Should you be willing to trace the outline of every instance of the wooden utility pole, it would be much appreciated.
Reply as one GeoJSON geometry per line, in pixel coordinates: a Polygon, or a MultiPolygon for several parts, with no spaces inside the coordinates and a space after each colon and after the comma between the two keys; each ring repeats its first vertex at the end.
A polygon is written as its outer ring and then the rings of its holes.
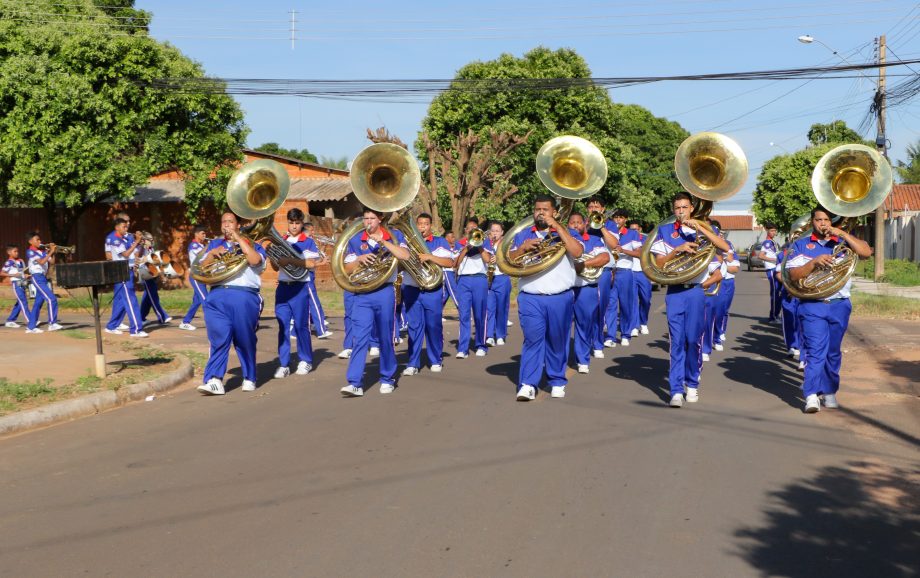
{"type": "MultiPolygon", "coordinates": [[[[887,142],[885,122],[885,115],[886,99],[885,95],[886,77],[886,70],[884,66],[886,59],[886,36],[882,34],[879,38],[879,65],[879,77],[877,97],[877,124],[878,128],[876,144],[879,151],[887,160],[887,142]]],[[[874,279],[877,283],[884,274],[885,246],[885,233],[887,196],[886,200],[875,210],[875,261],[874,279]]]]}

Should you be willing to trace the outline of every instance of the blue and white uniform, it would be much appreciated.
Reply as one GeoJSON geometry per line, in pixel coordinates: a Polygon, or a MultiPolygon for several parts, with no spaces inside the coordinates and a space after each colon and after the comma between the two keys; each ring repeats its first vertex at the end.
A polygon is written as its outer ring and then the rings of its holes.
{"type": "Polygon", "coordinates": [[[25,268],[25,262],[21,259],[14,259],[10,258],[4,263],[3,272],[8,275],[13,289],[16,300],[11,312],[6,320],[7,323],[16,322],[21,311],[27,324],[30,322],[31,316],[28,304],[28,297],[25,290],[27,283],[24,276],[25,268]]]}
{"type": "Polygon", "coordinates": [[[763,242],[761,249],[766,257],[774,259],[774,261],[764,260],[767,279],[769,283],[770,297],[769,321],[778,320],[781,314],[781,293],[782,283],[775,276],[776,268],[778,263],[777,258],[779,251],[775,241],[769,238],[763,242]]]}
{"type": "MultiPolygon", "coordinates": [[[[278,346],[279,366],[288,367],[290,363],[291,337],[291,326],[293,321],[293,330],[297,340],[297,351],[299,360],[312,366],[313,354],[309,328],[309,302],[311,298],[310,290],[309,274],[300,280],[293,279],[283,267],[279,267],[275,306],[275,316],[278,322],[278,346]]],[[[315,243],[302,234],[298,237],[286,236],[286,241],[305,259],[314,259],[318,257],[315,243]]]]}
{"type": "MultiPolygon", "coordinates": [[[[315,284],[315,271],[310,269],[305,281],[308,326],[312,326],[317,338],[326,335],[326,320],[315,284]]],[[[302,233],[298,236],[286,235],[288,243],[297,245],[304,258],[317,260],[321,258],[321,253],[314,239],[302,233]]]]}
{"type": "MultiPolygon", "coordinates": [[[[718,296],[721,292],[721,283],[718,289],[718,293],[714,295],[708,293],[704,302],[704,329],[702,349],[702,353],[709,355],[712,353],[714,340],[713,333],[718,312],[718,296]]],[[[719,259],[718,255],[714,255],[712,260],[707,267],[707,276],[704,280],[704,282],[718,271],[724,276],[727,266],[723,261],[719,259]]],[[[717,290],[715,286],[710,286],[708,290],[709,292],[717,290]]]]}
{"type": "MultiPolygon", "coordinates": [[[[443,267],[444,281],[443,285],[442,308],[450,298],[454,303],[455,307],[459,310],[457,279],[453,266],[448,267],[443,267]]],[[[456,259],[460,252],[461,247],[457,243],[453,248],[445,241],[451,253],[451,258],[456,259]]]]}
{"type": "MultiPolygon", "coordinates": [[[[594,344],[594,349],[602,350],[608,334],[615,336],[616,332],[616,295],[614,291],[614,274],[616,270],[616,261],[612,251],[608,250],[611,258],[604,267],[602,275],[599,279],[598,286],[600,298],[600,307],[597,339],[594,344]]],[[[608,219],[603,227],[615,237],[618,237],[618,229],[615,222],[608,219]]],[[[589,231],[590,236],[597,235],[606,248],[606,243],[600,231],[595,232],[589,231]]]]}
{"type": "MultiPolygon", "coordinates": [[[[633,279],[633,257],[621,252],[615,266],[614,286],[613,297],[608,315],[607,339],[615,339],[616,327],[618,326],[621,338],[628,340],[635,321],[638,317],[636,289],[633,279]]],[[[627,250],[638,250],[641,245],[636,231],[623,226],[617,233],[620,247],[627,250]]]]}
{"type": "MultiPolygon", "coordinates": [[[[510,297],[512,285],[509,277],[495,265],[492,283],[488,290],[486,314],[486,338],[499,339],[506,339],[510,306],[510,297]]],[[[486,251],[494,257],[497,247],[490,240],[486,240],[486,251]]]]}
{"type": "MultiPolygon", "coordinates": [[[[486,350],[485,320],[488,296],[487,265],[482,256],[482,252],[488,252],[485,242],[482,247],[470,247],[461,261],[457,270],[457,293],[459,317],[459,332],[457,349],[458,353],[467,354],[470,348],[471,328],[471,321],[475,326],[475,340],[474,347],[475,351],[486,350]]],[[[462,247],[467,245],[467,239],[461,239],[459,243],[462,247]]]]}
{"type": "MultiPolygon", "coordinates": [[[[193,290],[193,301],[182,322],[189,325],[194,318],[200,306],[204,304],[208,293],[207,286],[193,278],[190,266],[189,271],[188,280],[193,290]]],[[[193,240],[188,247],[188,256],[190,265],[194,263],[198,255],[205,249],[204,245],[193,240]]]]}
{"type": "MultiPolygon", "coordinates": [[[[402,300],[404,304],[408,326],[408,357],[407,367],[420,368],[422,364],[421,357],[423,340],[426,344],[427,358],[430,366],[441,365],[443,348],[442,303],[443,287],[430,290],[421,290],[414,279],[409,273],[403,273],[402,300]]],[[[430,235],[424,239],[428,250],[433,256],[443,258],[452,258],[452,253],[446,241],[441,237],[430,235]]]]}
{"type": "MultiPolygon", "coordinates": [[[[245,267],[234,277],[211,285],[203,309],[210,349],[210,355],[203,373],[203,384],[212,379],[223,380],[227,368],[230,348],[234,346],[240,363],[243,379],[256,383],[256,352],[258,323],[263,304],[260,294],[261,282],[260,276],[266,265],[266,255],[262,246],[257,243],[252,246],[262,259],[258,265],[245,267]]],[[[204,250],[208,252],[222,246],[228,251],[237,251],[236,243],[223,237],[211,241],[204,250]]]]}
{"type": "MultiPolygon", "coordinates": [[[[575,328],[574,337],[574,351],[578,365],[589,365],[592,349],[599,349],[603,347],[595,347],[601,317],[599,313],[601,300],[598,282],[590,283],[579,275],[575,280],[573,291],[573,307],[575,328]]],[[[575,237],[581,240],[584,247],[584,259],[589,260],[607,252],[603,238],[586,233],[575,237]]]]}
{"type": "MultiPolygon", "coordinates": [[[[851,310],[850,295],[851,279],[838,292],[823,300],[800,299],[797,312],[805,347],[802,353],[806,360],[803,388],[806,397],[810,395],[835,394],[839,388],[840,378],[839,373],[842,361],[841,352],[842,340],[847,328],[851,310]]],[[[803,266],[819,255],[831,254],[836,246],[847,242],[833,235],[820,241],[814,234],[809,237],[798,239],[793,244],[793,252],[786,266],[788,270],[803,266]]]]}
{"type": "Polygon", "coordinates": [[[35,298],[28,322],[28,329],[32,330],[36,328],[42,306],[47,300],[48,306],[48,325],[56,324],[58,320],[58,303],[47,278],[49,263],[40,264],[39,261],[47,257],[47,252],[30,246],[26,252],[27,267],[32,277],[32,283],[36,290],[35,298]]]}
{"type": "MultiPolygon", "coordinates": [[[[791,295],[781,283],[780,287],[781,297],[781,305],[783,336],[785,345],[788,350],[801,350],[800,335],[800,329],[797,318],[797,311],[799,300],[791,295]]],[[[780,265],[774,270],[778,275],[781,271],[781,265],[783,260],[789,252],[788,247],[781,250],[778,256],[778,262],[780,265]]]]}
{"type": "MultiPolygon", "coordinates": [[[[632,273],[634,284],[636,288],[636,295],[637,301],[636,305],[637,317],[635,318],[631,329],[638,329],[643,326],[647,326],[651,304],[652,294],[652,285],[642,269],[640,259],[634,258],[633,260],[632,273]]],[[[641,248],[648,236],[637,231],[638,246],[641,248]]]]}
{"type": "MultiPolygon", "coordinates": [[[[522,347],[519,377],[517,385],[518,393],[523,386],[538,387],[545,371],[550,387],[565,387],[567,380],[565,373],[568,361],[569,341],[573,317],[574,298],[572,289],[576,282],[575,262],[567,253],[555,265],[540,273],[520,278],[518,300],[519,316],[524,339],[522,347]]],[[[521,232],[513,239],[511,251],[515,251],[527,240],[544,238],[548,235],[559,237],[553,228],[544,232],[532,227],[521,232]]],[[[569,233],[581,243],[581,237],[574,229],[569,229],[569,233]]]]}
{"type": "Polygon", "coordinates": [[[716,298],[716,310],[712,332],[712,341],[716,344],[723,344],[721,336],[726,334],[729,314],[735,291],[735,274],[728,271],[729,267],[740,267],[740,263],[731,242],[726,241],[732,250],[724,256],[724,267],[722,271],[723,277],[720,290],[716,298]]]}
{"type": "MultiPolygon", "coordinates": [[[[396,276],[396,272],[380,287],[374,291],[353,294],[351,298],[351,337],[353,353],[350,358],[346,378],[349,385],[363,389],[363,381],[367,353],[374,327],[379,338],[380,362],[380,384],[394,385],[397,366],[393,340],[387,336],[394,335],[395,313],[395,295],[393,286],[396,276]]],[[[383,245],[368,237],[367,230],[354,235],[348,242],[344,263],[354,262],[359,256],[374,253],[379,257],[385,256],[388,252],[383,245]]],[[[405,239],[401,232],[396,229],[384,232],[384,239],[402,247],[408,247],[405,239]]]]}
{"type": "MultiPolygon", "coordinates": [[[[704,271],[686,284],[668,286],[665,298],[669,332],[669,346],[670,364],[669,378],[671,395],[684,394],[684,388],[698,388],[702,364],[702,344],[704,329],[704,317],[705,297],[704,292],[700,285],[708,272],[704,271]]],[[[651,250],[654,255],[669,255],[679,246],[687,242],[697,242],[697,231],[675,222],[659,226],[651,250]]]]}
{"type": "MultiPolygon", "coordinates": [[[[158,276],[144,279],[141,279],[141,286],[143,294],[140,304],[140,316],[143,324],[145,323],[147,316],[152,308],[160,324],[166,324],[171,318],[161,305],[158,293],[158,276]]],[[[140,258],[146,257],[148,250],[139,248],[140,258]]]]}
{"type": "Polygon", "coordinates": [[[137,300],[134,287],[133,272],[137,251],[136,249],[127,256],[123,255],[134,243],[134,237],[130,233],[122,236],[113,231],[106,236],[105,243],[105,252],[111,255],[111,261],[127,261],[129,270],[128,279],[124,282],[114,284],[114,288],[111,317],[105,328],[109,330],[116,330],[127,314],[130,333],[135,334],[141,331],[143,327],[141,321],[140,310],[137,300]]]}

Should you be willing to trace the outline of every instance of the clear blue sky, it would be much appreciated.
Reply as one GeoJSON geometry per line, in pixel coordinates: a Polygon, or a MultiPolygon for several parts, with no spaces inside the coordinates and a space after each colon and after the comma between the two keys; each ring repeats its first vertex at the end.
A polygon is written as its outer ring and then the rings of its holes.
{"type": "MultiPolygon", "coordinates": [[[[584,57],[597,77],[671,75],[762,70],[876,61],[874,38],[887,34],[889,60],[920,58],[920,2],[898,0],[810,0],[773,2],[702,0],[583,2],[500,0],[455,2],[372,2],[357,0],[318,3],[290,0],[195,2],[171,0],[137,0],[136,7],[153,12],[152,35],[177,46],[212,76],[238,78],[357,79],[452,78],[458,68],[473,60],[490,60],[505,52],[519,56],[537,45],[572,48],[584,57]],[[824,43],[801,44],[796,37],[807,34],[824,43]],[[296,20],[293,50],[290,41],[292,9],[296,20]]],[[[751,173],[743,191],[716,209],[747,209],[761,164],[774,155],[804,147],[810,124],[841,119],[857,129],[869,105],[877,74],[867,73],[869,78],[801,81],[668,82],[612,90],[614,101],[643,105],[656,115],[680,122],[688,131],[717,130],[737,140],[748,155],[751,173]]],[[[273,140],[288,148],[306,148],[319,156],[351,158],[367,144],[365,129],[384,125],[407,142],[414,141],[428,104],[371,103],[268,96],[237,97],[246,114],[250,147],[273,140]]],[[[920,140],[920,98],[888,113],[889,156],[904,160],[906,146],[920,140]]],[[[875,124],[863,136],[875,140],[875,124]]],[[[904,80],[890,76],[889,87],[904,80]]],[[[901,66],[888,74],[909,72],[901,66]]]]}

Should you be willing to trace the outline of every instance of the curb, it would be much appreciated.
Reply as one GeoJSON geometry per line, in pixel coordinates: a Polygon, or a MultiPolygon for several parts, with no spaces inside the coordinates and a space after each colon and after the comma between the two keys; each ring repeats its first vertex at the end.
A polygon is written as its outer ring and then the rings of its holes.
{"type": "Polygon", "coordinates": [[[55,402],[39,408],[23,411],[0,417],[0,436],[7,435],[100,413],[104,411],[143,399],[152,394],[166,391],[193,377],[193,365],[186,356],[175,353],[181,364],[176,370],[150,381],[126,385],[115,391],[103,391],[72,399],[55,402]]]}

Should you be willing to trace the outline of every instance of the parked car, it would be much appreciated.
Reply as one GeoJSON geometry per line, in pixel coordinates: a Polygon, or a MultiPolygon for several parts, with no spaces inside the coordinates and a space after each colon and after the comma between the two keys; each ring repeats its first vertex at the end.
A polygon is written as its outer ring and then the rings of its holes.
{"type": "Polygon", "coordinates": [[[740,256],[746,263],[746,267],[747,271],[751,271],[755,268],[765,268],[764,260],[760,257],[760,253],[762,246],[762,242],[758,241],[749,247],[746,252],[746,256],[740,256]]]}

